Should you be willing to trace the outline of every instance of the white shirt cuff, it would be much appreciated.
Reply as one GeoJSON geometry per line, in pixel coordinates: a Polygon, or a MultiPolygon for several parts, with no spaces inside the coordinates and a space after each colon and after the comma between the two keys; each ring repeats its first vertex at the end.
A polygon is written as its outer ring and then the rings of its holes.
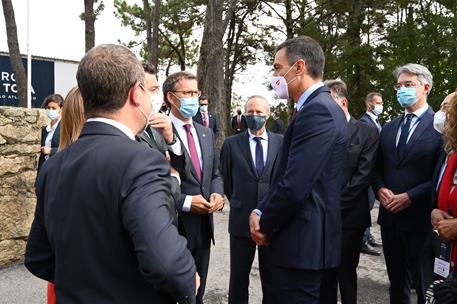
{"type": "Polygon", "coordinates": [[[175,154],[175,155],[179,156],[183,154],[182,147],[181,148],[181,143],[178,138],[175,144],[171,145],[168,146],[168,150],[169,150],[175,154]]]}
{"type": "Polygon", "coordinates": [[[182,211],[185,212],[190,212],[191,209],[191,205],[192,197],[191,195],[186,195],[186,197],[184,201],[182,211]]]}
{"type": "Polygon", "coordinates": [[[179,175],[174,173],[170,173],[170,175],[178,180],[178,184],[181,185],[181,180],[179,175]]]}

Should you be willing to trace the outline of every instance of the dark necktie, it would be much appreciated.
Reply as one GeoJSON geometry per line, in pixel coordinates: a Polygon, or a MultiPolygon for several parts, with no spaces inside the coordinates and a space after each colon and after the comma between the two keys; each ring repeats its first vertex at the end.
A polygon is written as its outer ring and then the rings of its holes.
{"type": "Polygon", "coordinates": [[[193,165],[197,173],[199,180],[201,180],[201,169],[197,151],[195,143],[193,136],[191,132],[191,125],[189,124],[185,124],[184,127],[186,131],[188,144],[189,152],[191,159],[193,165]]]}
{"type": "Polygon", "coordinates": [[[380,132],[382,128],[383,127],[379,124],[381,123],[379,121],[377,117],[375,121],[377,127],[380,132]]]}
{"type": "Polygon", "coordinates": [[[254,139],[256,142],[255,158],[256,164],[256,170],[259,177],[261,176],[264,169],[263,149],[260,137],[254,137],[254,139]]]}
{"type": "Polygon", "coordinates": [[[291,119],[294,119],[297,113],[297,108],[294,106],[291,116],[291,119]]]}
{"type": "Polygon", "coordinates": [[[397,147],[397,150],[400,156],[401,157],[402,157],[404,152],[405,152],[405,148],[407,143],[407,139],[410,131],[411,123],[414,114],[407,114],[405,117],[405,121],[402,128],[401,127],[401,132],[399,140],[397,147]]]}

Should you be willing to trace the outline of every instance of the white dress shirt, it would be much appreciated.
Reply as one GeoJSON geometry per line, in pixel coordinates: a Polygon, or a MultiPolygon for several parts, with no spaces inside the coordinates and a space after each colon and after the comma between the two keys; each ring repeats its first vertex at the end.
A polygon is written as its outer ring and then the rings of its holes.
{"type": "MultiPolygon", "coordinates": [[[[187,137],[187,133],[184,127],[185,123],[179,119],[170,112],[169,116],[181,140],[181,141],[190,156],[189,147],[187,137]]],[[[190,124],[191,126],[190,130],[194,140],[200,164],[201,169],[203,170],[202,155],[200,146],[198,136],[194,127],[192,123],[192,119],[190,119],[190,124]]],[[[192,196],[187,194],[183,204],[182,212],[190,212],[191,206],[192,196]]],[[[174,146],[171,151],[175,152],[174,146]]]]}
{"type": "Polygon", "coordinates": [[[252,159],[253,159],[254,167],[256,167],[256,147],[257,143],[255,139],[253,138],[258,137],[260,137],[263,150],[263,155],[264,167],[266,164],[268,148],[268,134],[265,129],[264,131],[260,136],[256,136],[251,133],[251,130],[248,131],[249,137],[249,142],[252,159]]]}
{"type": "MultiPolygon", "coordinates": [[[[56,129],[60,122],[60,117],[59,119],[52,127],[50,122],[46,127],[46,131],[48,132],[45,141],[45,147],[47,147],[51,148],[51,146],[52,138],[54,134],[56,129]]],[[[45,155],[45,159],[46,161],[49,157],[49,155],[45,155]]]]}
{"type": "MultiPolygon", "coordinates": [[[[424,106],[418,109],[412,113],[405,111],[405,115],[404,117],[408,114],[414,114],[414,115],[411,120],[411,123],[409,132],[406,143],[407,143],[414,132],[416,128],[420,121],[420,119],[428,109],[429,105],[426,103],[424,106]]],[[[405,123],[406,118],[404,118],[402,122],[401,121],[400,126],[398,129],[396,139],[396,146],[398,146],[398,144],[402,128],[402,127],[405,123]]]]}

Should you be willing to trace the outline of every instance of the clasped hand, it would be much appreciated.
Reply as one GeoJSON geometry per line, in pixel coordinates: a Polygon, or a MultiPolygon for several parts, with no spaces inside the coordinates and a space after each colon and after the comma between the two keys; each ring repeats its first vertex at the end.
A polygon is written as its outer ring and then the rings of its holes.
{"type": "Polygon", "coordinates": [[[431,214],[431,220],[433,228],[438,234],[441,239],[448,240],[452,241],[457,239],[457,218],[455,218],[446,212],[439,209],[434,209],[431,214]]]}
{"type": "Polygon", "coordinates": [[[202,195],[198,195],[192,196],[191,207],[191,212],[199,214],[213,213],[214,212],[223,209],[224,205],[224,197],[217,193],[213,193],[210,197],[210,201],[208,202],[202,195]]]}
{"type": "Polygon", "coordinates": [[[383,187],[378,190],[378,197],[380,202],[388,211],[393,213],[397,213],[407,208],[411,205],[411,201],[409,196],[406,192],[398,194],[394,194],[391,190],[383,187]]]}
{"type": "Polygon", "coordinates": [[[259,246],[268,246],[269,244],[269,240],[267,234],[260,232],[260,216],[258,215],[253,211],[252,211],[250,216],[249,219],[250,232],[252,240],[259,246]]]}

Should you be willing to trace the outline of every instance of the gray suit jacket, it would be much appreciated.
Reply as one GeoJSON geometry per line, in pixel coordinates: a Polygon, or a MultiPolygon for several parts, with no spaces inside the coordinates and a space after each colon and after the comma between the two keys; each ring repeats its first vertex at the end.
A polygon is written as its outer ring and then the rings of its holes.
{"type": "Polygon", "coordinates": [[[221,152],[221,170],[224,182],[224,191],[230,202],[229,233],[235,236],[242,237],[250,237],[249,224],[249,216],[252,210],[256,208],[257,204],[264,198],[268,191],[269,187],[271,171],[281,145],[283,136],[268,131],[268,147],[266,165],[261,176],[258,176],[254,164],[249,144],[249,135],[247,130],[245,132],[229,137],[224,142],[221,152]]]}
{"type": "MultiPolygon", "coordinates": [[[[219,170],[219,159],[216,153],[215,140],[214,135],[212,130],[197,123],[193,124],[197,133],[201,151],[202,159],[202,180],[198,179],[196,171],[192,164],[191,159],[189,154],[183,144],[182,148],[184,152],[184,161],[176,162],[176,170],[180,173],[181,179],[181,197],[178,202],[178,208],[180,224],[180,229],[184,229],[184,232],[188,240],[190,249],[196,244],[198,235],[201,233],[201,225],[208,221],[211,228],[210,235],[214,242],[214,227],[212,214],[204,214],[202,215],[189,212],[183,212],[182,209],[186,195],[202,195],[205,199],[209,201],[211,193],[218,193],[223,195],[223,184],[222,177],[219,170]]],[[[176,131],[175,134],[180,139],[176,131]]]]}

